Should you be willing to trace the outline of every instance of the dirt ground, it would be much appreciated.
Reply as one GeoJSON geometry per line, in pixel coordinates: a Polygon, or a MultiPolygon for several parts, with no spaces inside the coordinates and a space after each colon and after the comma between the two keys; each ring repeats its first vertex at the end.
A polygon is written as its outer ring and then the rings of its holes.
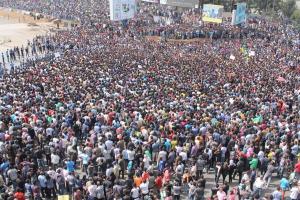
{"type": "Polygon", "coordinates": [[[35,23],[37,22],[42,23],[49,22],[49,20],[44,18],[37,21],[38,20],[34,20],[34,18],[27,13],[28,12],[22,11],[9,9],[0,7],[0,17],[3,18],[7,19],[12,23],[35,23]]]}
{"type": "Polygon", "coordinates": [[[27,44],[27,41],[30,40],[39,35],[45,35],[51,33],[50,29],[55,29],[56,25],[51,22],[47,19],[36,20],[31,16],[30,16],[24,12],[20,11],[13,11],[8,9],[0,8],[0,52],[6,51],[8,49],[12,48],[16,46],[21,46],[27,44]]]}

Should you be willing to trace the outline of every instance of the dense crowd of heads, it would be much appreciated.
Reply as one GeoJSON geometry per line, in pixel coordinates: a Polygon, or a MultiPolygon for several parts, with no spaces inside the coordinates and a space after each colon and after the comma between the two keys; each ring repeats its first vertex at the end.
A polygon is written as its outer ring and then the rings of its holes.
{"type": "Polygon", "coordinates": [[[70,30],[63,30],[48,38],[41,39],[40,45],[46,47],[42,53],[61,53],[60,57],[37,60],[18,70],[5,73],[0,82],[0,179],[1,199],[30,199],[53,198],[59,195],[71,195],[75,200],[86,199],[181,199],[200,200],[207,196],[218,200],[231,199],[282,199],[282,194],[298,200],[300,191],[297,184],[300,171],[299,153],[300,125],[299,111],[300,95],[299,68],[300,62],[299,33],[290,26],[282,23],[258,18],[256,22],[243,27],[235,27],[228,24],[217,25],[205,24],[200,21],[200,12],[193,10],[178,11],[154,4],[141,4],[136,18],[128,20],[127,24],[109,21],[107,1],[99,0],[46,1],[22,0],[8,1],[2,0],[1,6],[37,12],[65,19],[78,19],[82,24],[70,30]],[[277,174],[281,181],[269,192],[271,179],[277,179],[277,174]],[[208,177],[215,175],[214,184],[207,187],[208,177]],[[161,17],[159,22],[154,21],[154,17],[161,17]],[[184,40],[190,35],[193,40],[184,40]],[[161,40],[154,36],[162,36],[161,40]]]}

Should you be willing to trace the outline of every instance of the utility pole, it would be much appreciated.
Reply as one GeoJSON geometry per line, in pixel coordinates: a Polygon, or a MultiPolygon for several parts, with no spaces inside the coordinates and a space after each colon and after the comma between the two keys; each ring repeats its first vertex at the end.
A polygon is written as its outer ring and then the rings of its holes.
{"type": "Polygon", "coordinates": [[[234,8],[235,0],[232,0],[231,11],[232,12],[234,8]]]}
{"type": "Polygon", "coordinates": [[[203,1],[205,0],[199,0],[199,9],[202,9],[203,8],[203,4],[204,2],[203,1]]]}
{"type": "Polygon", "coordinates": [[[265,0],[265,14],[268,10],[268,2],[269,1],[265,0]]]}

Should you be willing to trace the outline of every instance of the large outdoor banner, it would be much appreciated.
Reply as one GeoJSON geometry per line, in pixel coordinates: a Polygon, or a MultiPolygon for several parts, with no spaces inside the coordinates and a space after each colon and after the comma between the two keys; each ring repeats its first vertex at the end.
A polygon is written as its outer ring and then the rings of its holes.
{"type": "Polygon", "coordinates": [[[194,8],[198,8],[199,2],[199,0],[160,0],[160,4],[164,4],[166,5],[179,7],[194,8]]]}
{"type": "Polygon", "coordinates": [[[247,4],[245,3],[238,3],[237,6],[235,14],[235,18],[234,23],[235,25],[239,24],[247,22],[246,21],[246,14],[247,4]]]}
{"type": "Polygon", "coordinates": [[[109,1],[110,5],[110,19],[114,21],[118,21],[123,20],[130,19],[134,17],[136,13],[137,5],[136,0],[111,0],[109,1]]]}
{"type": "Polygon", "coordinates": [[[221,23],[222,23],[223,13],[224,7],[220,5],[209,4],[205,4],[204,3],[203,8],[202,20],[206,22],[221,23]]]}

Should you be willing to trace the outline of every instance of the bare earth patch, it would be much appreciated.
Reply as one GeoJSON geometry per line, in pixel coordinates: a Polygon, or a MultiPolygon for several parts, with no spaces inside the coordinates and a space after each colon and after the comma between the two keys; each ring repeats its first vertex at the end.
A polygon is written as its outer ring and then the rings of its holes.
{"type": "Polygon", "coordinates": [[[50,29],[55,28],[55,25],[47,19],[36,20],[31,16],[24,12],[20,11],[13,11],[8,9],[0,8],[0,52],[6,51],[8,49],[18,46],[26,45],[28,40],[32,40],[35,36],[50,34],[50,29]]]}

